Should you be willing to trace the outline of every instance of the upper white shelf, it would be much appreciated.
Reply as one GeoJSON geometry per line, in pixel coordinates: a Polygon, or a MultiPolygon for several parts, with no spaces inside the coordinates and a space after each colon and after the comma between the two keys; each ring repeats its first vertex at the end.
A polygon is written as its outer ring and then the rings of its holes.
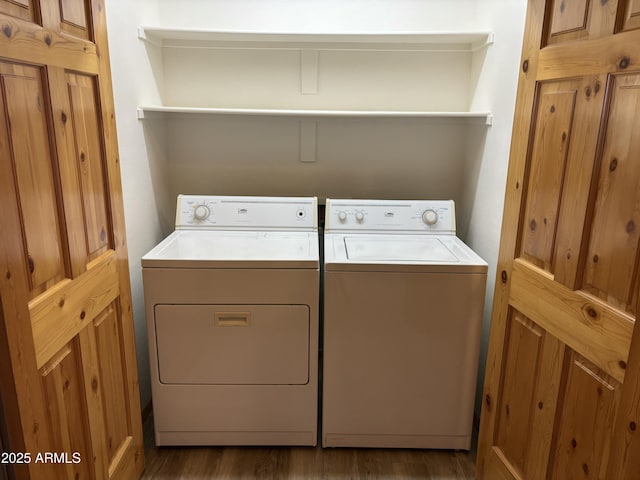
{"type": "Polygon", "coordinates": [[[155,106],[138,106],[138,119],[144,119],[150,116],[169,114],[190,114],[223,115],[268,116],[315,117],[315,118],[332,117],[375,118],[407,118],[458,119],[478,120],[487,125],[492,125],[493,118],[491,112],[454,112],[412,111],[399,111],[349,110],[298,109],[256,109],[234,108],[209,108],[187,107],[155,106]]]}
{"type": "Polygon", "coordinates": [[[139,38],[160,47],[184,47],[293,49],[344,50],[404,50],[462,52],[473,52],[493,43],[493,33],[488,31],[466,32],[413,32],[363,33],[274,33],[239,31],[221,31],[140,26],[138,30],[139,38]]]}
{"type": "Polygon", "coordinates": [[[491,112],[468,111],[472,89],[474,59],[482,60],[482,49],[493,43],[493,33],[488,31],[456,32],[318,33],[279,33],[188,29],[139,26],[137,35],[146,43],[160,49],[160,55],[149,55],[154,62],[159,62],[154,69],[160,76],[160,104],[138,106],[138,119],[184,114],[305,117],[318,118],[346,117],[351,118],[411,118],[454,119],[492,125],[491,112]]]}

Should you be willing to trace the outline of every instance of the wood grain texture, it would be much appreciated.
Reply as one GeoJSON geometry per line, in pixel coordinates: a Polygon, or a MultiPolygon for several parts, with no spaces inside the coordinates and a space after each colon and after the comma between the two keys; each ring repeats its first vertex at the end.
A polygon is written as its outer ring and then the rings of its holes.
{"type": "Polygon", "coordinates": [[[591,224],[583,286],[607,301],[624,309],[633,311],[634,289],[637,283],[638,267],[638,251],[640,239],[640,148],[640,102],[640,74],[614,75],[606,132],[600,165],[593,217],[591,224]]]}
{"type": "Polygon", "coordinates": [[[577,1],[555,0],[553,8],[551,26],[551,35],[557,35],[564,32],[582,29],[586,29],[590,2],[589,0],[575,0],[577,1]]]}
{"type": "Polygon", "coordinates": [[[99,67],[99,60],[95,44],[90,42],[79,42],[68,36],[60,33],[56,30],[49,30],[25,21],[9,17],[2,20],[3,29],[0,38],[0,52],[11,52],[11,58],[21,58],[26,62],[34,64],[48,64],[52,66],[65,68],[97,75],[99,67]]]}
{"type": "Polygon", "coordinates": [[[74,155],[76,167],[79,173],[80,181],[80,194],[82,199],[84,228],[86,239],[88,256],[86,260],[90,261],[106,251],[113,233],[107,219],[107,203],[104,180],[104,155],[100,135],[101,130],[99,114],[99,106],[96,102],[98,96],[93,79],[86,75],[66,73],[66,86],[69,93],[71,119],[74,136],[74,155]]]}
{"type": "Polygon", "coordinates": [[[209,479],[224,480],[255,479],[308,480],[379,479],[471,480],[475,479],[474,464],[475,452],[427,450],[383,449],[325,449],[314,447],[156,447],[153,443],[153,418],[149,417],[145,424],[145,454],[147,461],[142,480],[205,480],[209,479]]]}
{"type": "Polygon", "coordinates": [[[637,53],[636,46],[640,44],[640,30],[635,30],[602,38],[583,40],[562,45],[552,45],[539,51],[537,70],[537,80],[542,81],[564,78],[606,74],[610,72],[637,70],[640,66],[640,58],[637,53]]]}
{"type": "Polygon", "coordinates": [[[627,30],[640,29],[640,0],[628,0],[626,8],[624,12],[622,24],[622,29],[627,30]]]}
{"type": "Polygon", "coordinates": [[[639,409],[638,366],[629,369],[630,363],[639,361],[640,337],[633,336],[640,283],[638,216],[639,167],[636,135],[640,113],[635,84],[640,70],[640,31],[614,32],[629,2],[601,1],[529,0],[508,177],[487,364],[479,444],[478,475],[480,479],[617,478],[637,478],[637,463],[629,461],[634,439],[635,417],[639,409]],[[616,417],[620,401],[628,413],[626,424],[616,417]],[[539,331],[540,340],[534,343],[528,332],[539,331]],[[514,311],[528,321],[512,321],[514,311]],[[622,446],[615,436],[623,435],[626,443],[622,446]]]}
{"type": "Polygon", "coordinates": [[[533,267],[519,260],[514,262],[511,302],[512,306],[525,314],[564,343],[583,355],[620,382],[624,380],[625,370],[620,366],[626,363],[635,320],[630,315],[622,314],[616,309],[581,291],[574,292],[555,282],[548,276],[532,273],[533,267]]]}
{"type": "Polygon", "coordinates": [[[63,260],[62,243],[52,163],[53,154],[48,139],[47,112],[46,97],[43,90],[44,71],[35,67],[2,62],[0,66],[1,90],[0,108],[3,118],[0,122],[0,127],[6,128],[9,133],[8,140],[3,149],[12,163],[22,218],[20,231],[25,241],[31,288],[33,298],[65,277],[63,260]]]}
{"type": "Polygon", "coordinates": [[[119,288],[115,262],[115,254],[111,251],[106,253],[95,266],[73,281],[67,279],[61,282],[30,303],[31,320],[34,340],[37,349],[38,367],[42,365],[83,329],[117,297],[119,288]]]}
{"type": "Polygon", "coordinates": [[[506,356],[505,363],[506,367],[502,389],[500,408],[503,414],[499,423],[495,445],[509,461],[510,465],[518,471],[521,476],[527,462],[534,397],[535,384],[529,380],[536,377],[539,367],[540,351],[542,347],[544,332],[529,320],[514,311],[509,327],[508,341],[505,352],[506,356]]]}
{"type": "Polygon", "coordinates": [[[613,33],[616,22],[618,5],[618,0],[554,0],[551,14],[548,44],[565,43],[588,38],[595,38],[613,33]]]}
{"type": "Polygon", "coordinates": [[[10,468],[10,477],[19,479],[78,478],[130,480],[140,477],[144,460],[128,266],[104,5],[102,0],[37,0],[9,4],[31,11],[28,16],[6,14],[6,2],[0,3],[0,77],[0,151],[0,198],[4,210],[0,218],[0,320],[0,377],[4,407],[7,411],[8,449],[26,452],[81,452],[81,466],[63,465],[57,470],[41,462],[10,468]]]}
{"type": "Polygon", "coordinates": [[[548,82],[541,86],[538,96],[537,115],[535,125],[536,133],[531,154],[527,189],[528,193],[521,235],[523,239],[523,256],[547,271],[551,271],[561,193],[563,184],[573,117],[576,106],[576,99],[580,81],[559,83],[548,82]]]}
{"type": "Polygon", "coordinates": [[[599,137],[600,120],[606,92],[606,75],[583,78],[577,85],[578,94],[570,134],[567,139],[569,144],[566,166],[555,235],[555,245],[552,270],[555,281],[564,285],[573,290],[579,287],[579,272],[585,260],[581,257],[583,240],[590,212],[583,206],[588,204],[591,192],[593,173],[598,163],[596,159],[599,137]]]}
{"type": "Polygon", "coordinates": [[[0,0],[0,13],[29,21],[34,21],[36,16],[36,12],[34,12],[34,7],[30,0],[0,0]]]}
{"type": "MultiPolygon", "coordinates": [[[[640,348],[630,350],[627,368],[625,387],[622,392],[618,414],[615,421],[615,427],[611,449],[612,455],[609,463],[607,478],[619,480],[636,480],[640,471],[640,431],[638,427],[640,423],[640,348]]],[[[633,334],[632,345],[640,345],[640,328],[635,328],[633,334]]]]}
{"type": "MultiPolygon", "coordinates": [[[[83,402],[84,391],[82,373],[79,369],[78,346],[76,342],[72,342],[61,351],[61,356],[56,357],[55,365],[48,365],[43,370],[43,381],[50,413],[53,420],[52,436],[54,437],[58,450],[66,452],[79,452],[82,458],[89,458],[89,439],[85,437],[85,431],[86,413],[83,402]]],[[[90,478],[93,472],[91,461],[65,464],[52,468],[50,474],[52,479],[56,474],[60,479],[75,478],[90,478]]]]}
{"type": "MultiPolygon", "coordinates": [[[[482,411],[478,444],[478,455],[477,468],[478,478],[511,478],[503,476],[504,470],[496,465],[503,465],[496,457],[493,447],[497,421],[499,396],[503,365],[503,357],[506,340],[504,334],[508,321],[510,280],[513,259],[517,248],[516,235],[501,235],[494,294],[492,324],[489,338],[482,403],[482,411]]],[[[528,2],[525,28],[513,129],[513,138],[528,138],[530,129],[531,115],[537,89],[535,74],[537,70],[539,50],[542,40],[542,33],[545,14],[545,0],[533,0],[528,2]]],[[[518,159],[526,158],[528,151],[528,141],[520,141],[511,143],[510,159],[505,194],[505,208],[503,213],[502,232],[510,231],[519,224],[526,164],[518,159]]]]}
{"type": "Polygon", "coordinates": [[[604,477],[609,453],[614,418],[619,402],[620,384],[579,355],[573,353],[569,362],[564,391],[559,414],[564,421],[557,423],[558,431],[554,433],[555,446],[549,474],[551,478],[574,478],[597,479],[604,477]]]}
{"type": "Polygon", "coordinates": [[[529,479],[545,479],[547,474],[546,470],[552,449],[553,433],[558,406],[558,399],[562,384],[562,377],[567,358],[567,350],[565,345],[553,336],[545,333],[539,359],[539,373],[536,377],[536,382],[532,404],[533,405],[528,449],[527,456],[527,461],[523,477],[529,479]]]}

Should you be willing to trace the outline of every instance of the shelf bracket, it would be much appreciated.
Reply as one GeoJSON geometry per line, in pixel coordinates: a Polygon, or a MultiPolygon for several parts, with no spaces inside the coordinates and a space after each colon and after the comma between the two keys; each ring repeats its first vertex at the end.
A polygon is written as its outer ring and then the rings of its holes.
{"type": "Polygon", "coordinates": [[[494,35],[496,35],[492,32],[488,32],[484,38],[480,40],[471,43],[471,51],[474,52],[489,46],[493,44],[494,42],[494,35]]]}
{"type": "Polygon", "coordinates": [[[310,118],[304,118],[299,121],[300,155],[299,160],[303,163],[312,163],[317,161],[317,120],[310,118]]]}
{"type": "Polygon", "coordinates": [[[137,30],[138,34],[138,38],[148,44],[158,47],[162,47],[163,43],[161,39],[159,39],[154,35],[149,32],[143,26],[138,26],[137,30]]]}
{"type": "Polygon", "coordinates": [[[317,94],[318,90],[318,61],[319,57],[318,50],[314,49],[300,49],[300,84],[301,94],[307,95],[308,94],[317,94]]]}

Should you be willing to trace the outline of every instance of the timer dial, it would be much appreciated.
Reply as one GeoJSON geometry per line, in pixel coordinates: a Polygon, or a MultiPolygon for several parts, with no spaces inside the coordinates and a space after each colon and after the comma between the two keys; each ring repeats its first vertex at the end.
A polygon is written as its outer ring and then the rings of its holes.
{"type": "Polygon", "coordinates": [[[209,207],[205,205],[199,205],[195,207],[194,212],[194,218],[201,221],[205,220],[209,217],[211,212],[210,211],[209,207]]]}
{"type": "Polygon", "coordinates": [[[437,223],[438,219],[438,217],[437,212],[432,209],[428,209],[423,212],[422,217],[423,222],[428,225],[433,225],[437,223]]]}

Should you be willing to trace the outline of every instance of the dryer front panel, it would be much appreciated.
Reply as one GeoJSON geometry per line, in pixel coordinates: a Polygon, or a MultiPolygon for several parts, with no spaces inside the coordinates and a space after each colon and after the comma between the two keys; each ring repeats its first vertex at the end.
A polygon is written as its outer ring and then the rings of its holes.
{"type": "Polygon", "coordinates": [[[164,384],[199,385],[303,385],[309,383],[309,308],[305,305],[175,305],[159,304],[154,308],[156,334],[159,381],[164,384]]]}

